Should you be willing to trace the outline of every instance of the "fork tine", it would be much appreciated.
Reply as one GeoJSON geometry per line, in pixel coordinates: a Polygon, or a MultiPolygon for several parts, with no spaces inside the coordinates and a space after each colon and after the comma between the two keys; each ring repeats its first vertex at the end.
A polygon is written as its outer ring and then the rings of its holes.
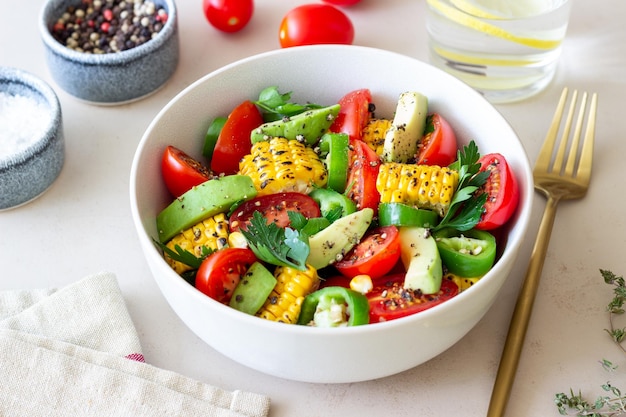
{"type": "Polygon", "coordinates": [[[566,86],[563,90],[555,112],[551,123],[535,163],[535,169],[536,169],[548,172],[550,165],[554,147],[557,138],[557,134],[559,130],[560,124],[568,93],[568,89],[566,86]]]}
{"type": "MultiPolygon", "coordinates": [[[[572,176],[574,172],[574,169],[578,155],[578,151],[582,128],[583,123],[585,114],[587,98],[587,94],[588,93],[584,92],[580,103],[578,117],[575,128],[574,133],[572,136],[572,142],[569,153],[564,173],[567,175],[572,176]]],[[[573,99],[571,104],[570,111],[574,112],[575,100],[573,99]]]]}
{"type": "MultiPolygon", "coordinates": [[[[577,90],[574,90],[570,104],[569,109],[565,123],[563,131],[559,140],[559,147],[556,155],[554,160],[554,164],[552,168],[552,172],[560,173],[562,169],[566,151],[568,140],[570,134],[571,126],[575,111],[578,92],[577,90]]],[[[573,152],[574,154],[577,152],[573,152]]]]}
{"type": "Polygon", "coordinates": [[[595,137],[595,129],[597,109],[597,95],[595,92],[592,96],[589,111],[589,117],[587,123],[584,142],[582,147],[581,156],[576,177],[582,181],[589,182],[591,176],[591,172],[593,156],[593,152],[595,137]]]}

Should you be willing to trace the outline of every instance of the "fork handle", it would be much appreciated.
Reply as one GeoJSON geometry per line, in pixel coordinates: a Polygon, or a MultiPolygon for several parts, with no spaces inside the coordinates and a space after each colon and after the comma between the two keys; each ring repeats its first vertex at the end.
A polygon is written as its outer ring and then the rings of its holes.
{"type": "Polygon", "coordinates": [[[540,225],[537,236],[531,255],[526,275],[515,306],[494,385],[488,411],[487,417],[503,417],[508,401],[518,365],[533,307],[554,222],[558,200],[548,196],[547,204],[540,225]]]}

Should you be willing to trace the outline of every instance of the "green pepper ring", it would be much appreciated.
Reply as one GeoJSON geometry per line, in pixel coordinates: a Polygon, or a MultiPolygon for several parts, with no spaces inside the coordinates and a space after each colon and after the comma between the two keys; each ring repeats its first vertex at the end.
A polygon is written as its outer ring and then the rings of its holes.
{"type": "Polygon", "coordinates": [[[463,232],[448,228],[433,233],[443,263],[450,272],[461,277],[474,277],[481,276],[488,272],[494,264],[496,255],[496,240],[494,236],[488,232],[474,229],[463,232]],[[480,248],[478,253],[475,251],[480,248]]]}
{"type": "Polygon", "coordinates": [[[303,302],[297,324],[302,325],[307,325],[313,321],[318,305],[322,299],[331,299],[335,301],[339,304],[345,304],[347,307],[348,320],[346,325],[351,326],[365,325],[369,323],[369,302],[366,296],[356,291],[344,287],[336,286],[330,286],[318,290],[308,295],[303,302]]]}
{"type": "Polygon", "coordinates": [[[421,209],[400,203],[381,203],[378,208],[379,224],[382,226],[386,226],[393,225],[397,227],[409,226],[412,227],[433,227],[437,225],[439,221],[439,216],[434,210],[421,209]]]}

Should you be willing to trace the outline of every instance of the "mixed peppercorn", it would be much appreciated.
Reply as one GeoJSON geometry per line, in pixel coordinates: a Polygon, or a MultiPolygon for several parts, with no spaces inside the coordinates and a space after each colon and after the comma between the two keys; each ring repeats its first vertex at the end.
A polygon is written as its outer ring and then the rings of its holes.
{"type": "Polygon", "coordinates": [[[82,0],[80,4],[68,7],[61,17],[54,23],[51,32],[52,36],[62,44],[71,49],[81,52],[99,54],[119,52],[133,48],[150,40],[160,32],[168,19],[167,11],[153,2],[144,0],[82,0]]]}

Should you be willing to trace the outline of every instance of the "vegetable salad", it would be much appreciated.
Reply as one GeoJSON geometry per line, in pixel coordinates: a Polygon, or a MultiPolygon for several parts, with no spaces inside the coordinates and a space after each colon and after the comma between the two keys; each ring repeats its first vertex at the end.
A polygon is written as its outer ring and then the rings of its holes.
{"type": "Polygon", "coordinates": [[[459,147],[453,128],[441,114],[430,111],[427,97],[413,90],[400,94],[393,117],[376,115],[375,101],[367,88],[351,91],[331,105],[293,103],[290,93],[281,93],[276,86],[261,91],[257,100],[245,100],[228,114],[214,119],[207,132],[203,146],[204,161],[193,158],[183,150],[168,145],[162,156],[163,179],[174,200],[157,217],[158,244],[172,268],[205,295],[244,313],[279,322],[322,327],[354,326],[381,322],[408,316],[438,305],[470,287],[490,270],[497,259],[497,231],[508,223],[517,208],[519,193],[517,182],[504,156],[497,153],[481,155],[475,142],[459,147]]]}

